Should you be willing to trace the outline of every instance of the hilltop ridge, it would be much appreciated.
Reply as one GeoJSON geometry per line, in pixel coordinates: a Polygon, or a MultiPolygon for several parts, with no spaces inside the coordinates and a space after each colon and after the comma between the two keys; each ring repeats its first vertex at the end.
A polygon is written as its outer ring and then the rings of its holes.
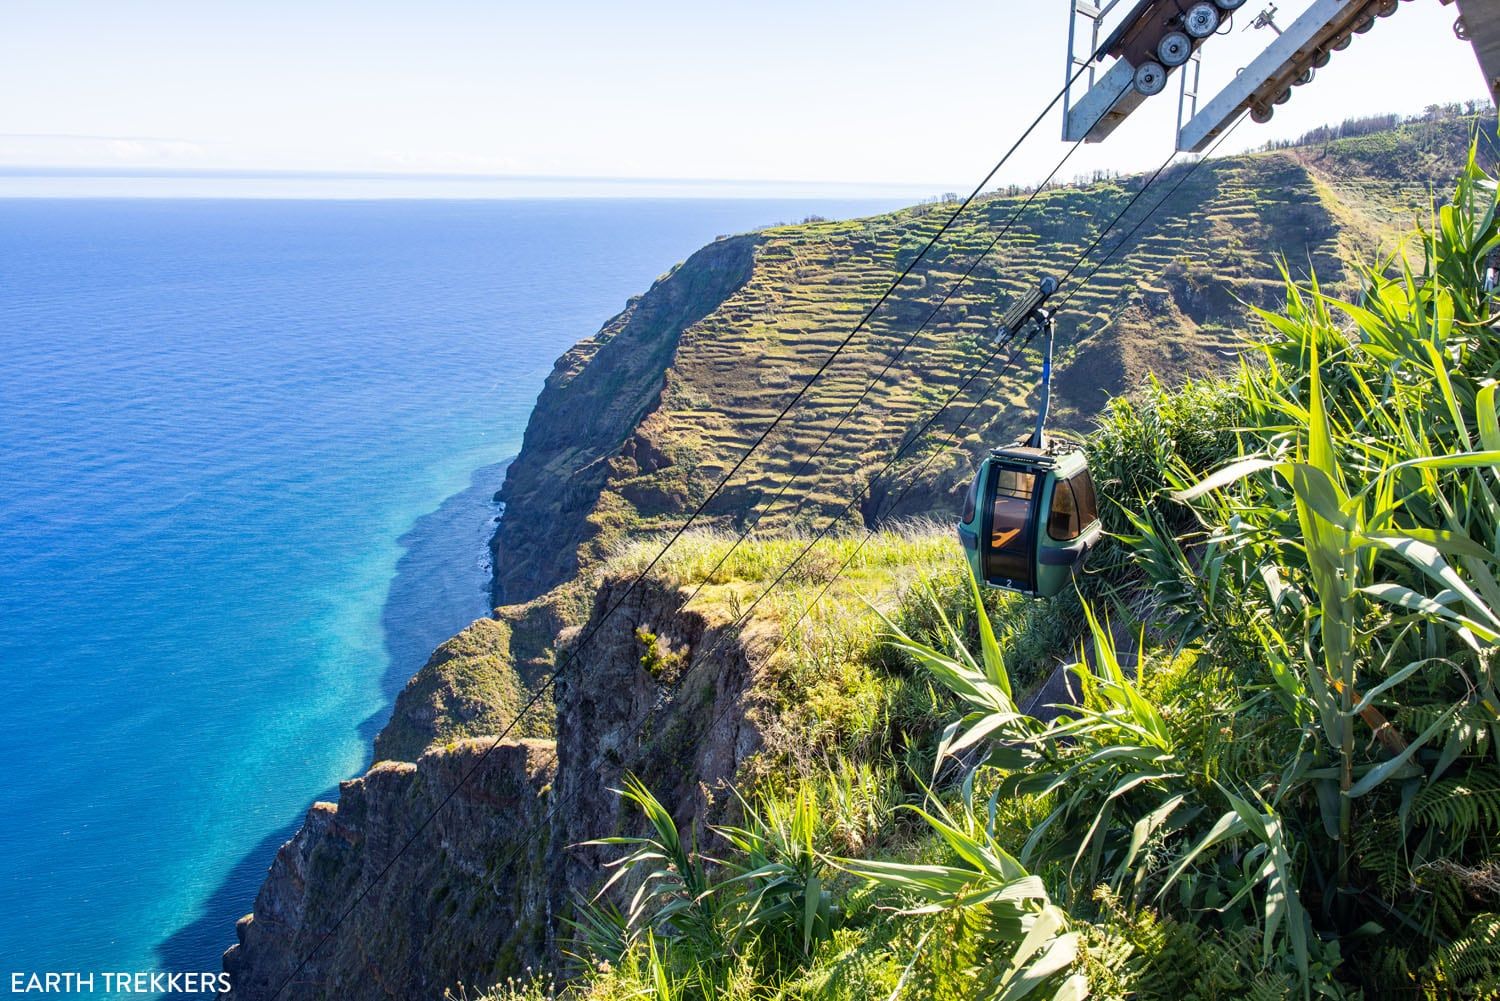
{"type": "MultiPolygon", "coordinates": [[[[928,204],[864,219],[773,227],[708,246],[674,269],[594,335],[563,354],[546,383],[500,497],[507,509],[493,541],[496,602],[528,601],[601,559],[624,537],[669,527],[709,492],[953,210],[950,204],[928,204]]],[[[1476,120],[1457,116],[1402,124],[1392,130],[1207,161],[1158,207],[1192,167],[1171,167],[1125,217],[1077,276],[1081,280],[1142,219],[1140,231],[1083,286],[1063,292],[1053,413],[1057,425],[1081,432],[1110,397],[1139,384],[1149,370],[1168,382],[1234,365],[1247,306],[1273,307],[1281,291],[1280,259],[1297,276],[1315,270],[1324,285],[1338,289],[1353,277],[1343,262],[1393,248],[1461,162],[1476,120]]],[[[983,358],[1005,302],[1046,273],[1059,277],[1146,180],[1139,176],[1065,186],[1041,192],[972,277],[943,307],[760,525],[760,533],[819,529],[885,461],[909,431],[983,358]]],[[[761,446],[706,512],[709,524],[738,528],[756,504],[780,488],[886,361],[1026,199],[1017,193],[979,200],[883,306],[786,422],[761,446]]],[[[897,513],[950,513],[975,454],[1018,431],[1034,395],[1035,358],[1023,357],[963,432],[963,450],[927,466],[897,513]]],[[[948,432],[958,418],[950,412],[934,433],[948,432]]]]}

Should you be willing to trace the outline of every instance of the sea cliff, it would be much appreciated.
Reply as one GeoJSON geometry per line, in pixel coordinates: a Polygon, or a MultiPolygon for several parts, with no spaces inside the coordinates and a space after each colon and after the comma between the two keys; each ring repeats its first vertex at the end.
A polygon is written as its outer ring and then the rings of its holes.
{"type": "MultiPolygon", "coordinates": [[[[760,747],[761,737],[748,709],[753,700],[756,652],[775,640],[761,631],[726,633],[727,615],[679,613],[676,589],[652,585],[629,591],[627,580],[609,577],[598,587],[584,629],[600,626],[589,645],[585,672],[569,671],[555,687],[556,740],[489,736],[449,739],[468,722],[452,716],[435,716],[434,742],[412,762],[384,760],[340,787],[339,802],[313,804],[298,835],[282,847],[223,964],[234,985],[228,999],[268,998],[285,983],[283,996],[314,998],[436,998],[456,983],[483,985],[529,966],[540,969],[555,957],[560,918],[597,885],[603,850],[569,847],[626,826],[612,792],[626,771],[651,777],[681,823],[707,820],[715,807],[712,795],[760,747]],[[651,629],[650,648],[691,669],[682,674],[644,671],[642,629],[651,629]]],[[[462,636],[466,650],[493,644],[483,656],[501,659],[509,651],[495,630],[472,627],[462,636]]],[[[454,659],[436,657],[412,685],[432,684],[454,659]]],[[[580,631],[573,628],[561,638],[564,651],[580,631]]],[[[384,733],[376,746],[394,746],[384,733]]]]}
{"type": "MultiPolygon", "coordinates": [[[[983,199],[854,340],[840,342],[954,207],[933,203],[870,219],[777,227],[712,243],[677,267],[559,360],[547,381],[500,496],[506,508],[494,541],[496,611],[442,645],[401,694],[366,775],[342,784],[338,804],[315,803],[297,835],[283,847],[224,961],[236,1001],[268,998],[287,980],[283,999],[437,998],[457,984],[485,986],[530,966],[558,968],[564,917],[602,882],[604,853],[581,842],[639,828],[610,790],[628,772],[641,776],[686,830],[728,810],[725,786],[773,744],[784,754],[799,706],[785,691],[784,608],[740,616],[749,595],[726,585],[711,601],[684,609],[681,582],[655,576],[633,591],[628,545],[675,527],[768,430],[779,408],[834,350],[840,355],[791,419],[771,433],[704,513],[704,526],[738,529],[787,483],[756,530],[768,538],[819,528],[865,485],[906,434],[983,356],[1005,301],[1044,274],[1060,274],[1144,180],[1108,177],[1041,193],[958,296],[939,298],[1022,204],[1022,194],[983,199]],[[804,472],[802,458],[827,437],[817,460],[804,472]]],[[[1456,164],[1464,128],[1440,123],[1394,133],[1395,153],[1329,144],[1232,157],[1203,165],[1160,207],[1149,193],[1120,228],[1145,222],[1060,313],[1056,421],[1082,430],[1105,404],[1153,372],[1171,382],[1233,365],[1248,306],[1275,305],[1282,292],[1277,259],[1332,286],[1349,283],[1348,255],[1387,245],[1428,199],[1428,182],[1456,164]]],[[[1018,429],[1034,393],[1028,366],[1009,371],[950,453],[923,467],[895,514],[950,516],[975,454],[1018,429]]],[[[887,497],[879,488],[849,516],[850,528],[868,524],[887,497]]],[[[1167,173],[1158,192],[1183,177],[1167,173]]]]}

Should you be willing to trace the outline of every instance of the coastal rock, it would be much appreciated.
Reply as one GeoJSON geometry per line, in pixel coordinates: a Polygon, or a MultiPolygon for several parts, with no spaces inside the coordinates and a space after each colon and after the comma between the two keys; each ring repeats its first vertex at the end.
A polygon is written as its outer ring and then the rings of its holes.
{"type": "Polygon", "coordinates": [[[631,589],[631,578],[606,580],[597,593],[588,633],[611,606],[619,605],[594,635],[580,661],[585,670],[563,673],[556,689],[559,766],[555,795],[560,806],[553,831],[556,844],[573,846],[558,859],[559,895],[593,892],[605,875],[601,864],[618,853],[581,844],[606,834],[647,832],[644,820],[625,805],[614,791],[628,772],[641,778],[686,831],[719,819],[731,801],[726,788],[741,766],[763,743],[756,721],[758,665],[775,642],[769,625],[757,624],[738,631],[727,621],[680,607],[684,594],[650,581],[631,589]]]}
{"type": "MultiPolygon", "coordinates": [[[[515,720],[519,710],[529,702],[530,686],[551,667],[553,640],[564,624],[567,602],[560,593],[522,605],[497,608],[492,617],[478,620],[439,646],[398,696],[390,719],[375,739],[375,760],[415,761],[430,747],[463,738],[500,733],[515,720]]],[[[535,707],[518,721],[511,734],[521,737],[545,737],[551,735],[550,701],[535,707]]]]}
{"type": "MultiPolygon", "coordinates": [[[[607,833],[645,832],[642,818],[622,810],[616,789],[627,771],[642,777],[686,829],[719,817],[731,802],[722,789],[763,742],[755,719],[757,663],[776,639],[766,624],[738,631],[727,620],[679,609],[683,595],[667,585],[610,577],[595,594],[589,622],[567,633],[573,643],[590,634],[588,646],[563,670],[555,691],[558,742],[506,739],[487,754],[493,738],[479,737],[428,749],[416,762],[381,761],[360,778],[341,784],[338,804],[315,803],[298,834],[281,848],[250,914],[237,924],[238,943],[223,958],[234,988],[222,1001],[266,1001],[291,977],[280,997],[291,1001],[436,998],[457,982],[482,987],[524,968],[554,965],[562,918],[601,885],[606,852],[580,843],[607,833]]],[[[481,619],[434,656],[438,667],[464,657],[491,658],[503,630],[481,619]]],[[[389,749],[405,736],[381,737],[389,749]]]]}
{"type": "Polygon", "coordinates": [[[438,998],[454,983],[488,985],[502,973],[543,959],[548,942],[549,914],[544,863],[553,848],[544,822],[557,761],[550,741],[506,741],[487,752],[493,742],[479,738],[427,753],[416,763],[384,762],[340,787],[339,804],[315,803],[298,834],[281,848],[257,897],[254,911],[236,925],[238,942],[222,960],[233,987],[220,1001],[257,1001],[277,995],[289,1001],[438,998]],[[455,787],[458,791],[424,830],[419,826],[455,787]],[[369,894],[349,909],[366,887],[369,894]]]}

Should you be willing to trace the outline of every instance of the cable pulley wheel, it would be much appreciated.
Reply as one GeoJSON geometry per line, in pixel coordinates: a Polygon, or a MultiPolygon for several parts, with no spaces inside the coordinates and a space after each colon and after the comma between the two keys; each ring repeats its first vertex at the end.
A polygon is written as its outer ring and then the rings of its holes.
{"type": "Polygon", "coordinates": [[[1336,51],[1342,51],[1348,48],[1352,41],[1352,36],[1349,34],[1341,34],[1330,46],[1331,50],[1336,51]]]}
{"type": "Polygon", "coordinates": [[[1186,33],[1178,31],[1173,31],[1166,34],[1158,43],[1156,52],[1161,63],[1167,67],[1174,67],[1182,65],[1188,61],[1192,53],[1192,40],[1186,33]]]}
{"type": "Polygon", "coordinates": [[[1356,34],[1363,34],[1372,29],[1375,23],[1375,19],[1373,16],[1365,19],[1354,26],[1352,31],[1356,34]]]}
{"type": "Polygon", "coordinates": [[[1253,105],[1250,111],[1250,118],[1257,124],[1266,124],[1272,120],[1274,113],[1274,108],[1269,106],[1253,105]]]}
{"type": "Polygon", "coordinates": [[[1201,39],[1212,35],[1218,28],[1221,22],[1221,18],[1218,7],[1208,2],[1199,2],[1190,7],[1183,16],[1183,28],[1190,37],[1201,39]]]}
{"type": "Polygon", "coordinates": [[[1285,89],[1274,99],[1273,104],[1278,106],[1286,104],[1291,99],[1292,93],[1290,88],[1285,89]]]}
{"type": "Polygon", "coordinates": [[[1312,66],[1308,66],[1293,82],[1293,86],[1303,86],[1311,82],[1315,75],[1315,71],[1312,66]]]}
{"type": "Polygon", "coordinates": [[[1320,50],[1314,57],[1312,61],[1313,67],[1320,69],[1325,67],[1331,62],[1331,52],[1327,50],[1320,50]]]}
{"type": "Polygon", "coordinates": [[[1375,13],[1377,17],[1388,17],[1396,11],[1399,5],[1397,0],[1382,0],[1377,5],[1375,9],[1375,13]]]}
{"type": "Polygon", "coordinates": [[[1145,96],[1153,96],[1161,92],[1166,87],[1167,75],[1165,68],[1159,63],[1148,60],[1135,69],[1133,84],[1136,91],[1145,96]]]}

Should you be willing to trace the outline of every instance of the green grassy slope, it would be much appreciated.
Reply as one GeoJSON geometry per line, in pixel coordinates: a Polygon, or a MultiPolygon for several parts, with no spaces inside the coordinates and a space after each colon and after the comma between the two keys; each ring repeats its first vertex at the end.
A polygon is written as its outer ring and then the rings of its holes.
{"type": "MultiPolygon", "coordinates": [[[[580,907],[563,979],[522,978],[485,995],[495,1001],[755,998],[773,1001],[1092,999],[1428,999],[1500,997],[1500,583],[1500,416],[1500,312],[1481,284],[1500,240],[1495,182],[1473,171],[1430,231],[1412,236],[1411,269],[1372,270],[1346,302],[1302,282],[1281,285],[1282,304],[1246,330],[1264,364],[1114,399],[1085,443],[1112,534],[1073,594],[1045,602],[976,592],[947,529],[931,522],[878,533],[846,578],[830,576],[859,537],[827,541],[742,629],[754,669],[747,714],[763,735],[711,815],[686,809],[676,760],[642,746],[594,774],[617,787],[635,823],[617,816],[601,855],[624,869],[623,888],[580,907]],[[1052,719],[1032,718],[1024,696],[1045,667],[1066,661],[1081,695],[1052,719]]],[[[715,570],[731,538],[697,533],[655,566],[653,585],[679,591],[705,582],[699,614],[734,616],[801,549],[798,539],[755,540],[715,570]]],[[[645,568],[656,547],[638,541],[608,563],[618,581],[645,568]]],[[[678,693],[654,673],[657,704],[671,705],[678,693]]]]}
{"type": "MultiPolygon", "coordinates": [[[[671,526],[719,481],[949,214],[952,206],[926,205],[874,218],[772,228],[753,235],[753,265],[732,284],[694,281],[699,265],[689,262],[561,361],[541,398],[504,495],[509,507],[496,540],[497,592],[510,602],[532,597],[606,555],[613,543],[639,532],[671,526]],[[596,409],[605,383],[637,400],[638,420],[592,447],[564,428],[596,409]],[[606,357],[621,329],[631,331],[662,366],[641,365],[628,379],[606,357]],[[646,314],[678,286],[689,285],[711,298],[695,300],[690,323],[652,322],[646,314]]],[[[1137,236],[1070,298],[1058,318],[1059,364],[1054,410],[1058,425],[1083,430],[1111,395],[1138,384],[1149,370],[1170,383],[1232,364],[1247,303],[1271,307],[1280,295],[1278,258],[1297,275],[1314,269],[1329,287],[1346,285],[1345,253],[1390,246],[1431,203],[1429,181],[1445,185],[1456,159],[1439,153],[1465,145],[1474,121],[1455,118],[1326,145],[1233,157],[1206,163],[1161,207],[1156,204],[1187,168],[1169,170],[1103,244],[1104,251],[1149,212],[1137,236]],[[1386,180],[1403,160],[1415,165],[1396,182],[1386,180]]],[[[1134,178],[1045,191],[838,431],[806,475],[793,479],[796,468],[1025,199],[995,196],[979,202],[916,269],[709,509],[714,524],[732,528],[785,484],[786,494],[761,524],[763,532],[820,528],[895,451],[910,427],[933,411],[983,357],[1004,303],[1046,273],[1059,277],[1143,182],[1134,178]]],[[[898,513],[948,513],[975,454],[1021,427],[1034,393],[1034,358],[1023,356],[962,432],[962,450],[929,463],[898,513]]],[[[938,438],[951,431],[983,381],[939,422],[938,438]]],[[[856,516],[870,518],[877,505],[866,502],[856,516]]]]}
{"type": "MultiPolygon", "coordinates": [[[[860,535],[833,538],[738,626],[734,623],[794,555],[976,361],[1005,301],[1042,273],[1058,274],[1141,182],[1139,178],[1046,191],[970,287],[950,301],[802,479],[790,474],[1021,200],[986,198],[900,292],[709,510],[710,516],[631,597],[623,590],[671,530],[744,451],[945,216],[935,204],[865,220],[805,223],[717,241],[684,263],[556,364],[507,483],[496,570],[506,605],[444,645],[402,694],[376,755],[417,764],[381,763],[337,808],[321,803],[274,869],[242,934],[235,967],[271,982],[347,902],[350,887],[400,843],[440,777],[461,769],[615,597],[630,599],[551,693],[556,739],[501,742],[502,768],[464,788],[463,816],[424,840],[376,904],[330,945],[334,971],[299,988],[302,998],[427,996],[456,981],[488,985],[532,962],[577,975],[569,998],[969,998],[1018,951],[1008,928],[1056,918],[1047,946],[1073,955],[1052,972],[1085,974],[1098,998],[1304,997],[1301,985],[1340,967],[1342,997],[1412,996],[1421,978],[1484,982],[1500,941],[1491,823],[1465,826],[1453,852],[1432,855],[1452,832],[1412,833],[1412,868],[1378,842],[1328,841],[1325,789],[1285,768],[1339,711],[1311,707],[1321,622],[1286,623],[1287,652],[1267,654],[1246,616],[1318,615],[1294,520],[1283,515],[1252,542],[1285,546],[1218,563],[1152,539],[1101,548],[1084,592],[1123,603],[1088,663],[1097,667],[1112,644],[1146,672],[1130,711],[1169,746],[1170,774],[1117,801],[1099,825],[1109,856],[1077,858],[1097,796],[1026,845],[1058,802],[1133,778],[1101,768],[1064,791],[1017,790],[975,753],[937,763],[940,736],[967,713],[1010,709],[991,691],[965,704],[941,665],[884,644],[878,610],[916,639],[956,650],[938,608],[970,651],[982,638],[947,516],[975,455],[1029,419],[1032,372],[1017,371],[985,405],[958,450],[938,456],[898,513],[934,519],[881,532],[807,617],[802,614],[860,535]],[[593,836],[653,837],[651,826],[608,791],[635,772],[704,851],[678,845],[661,900],[681,903],[667,920],[647,906],[622,938],[606,913],[587,944],[567,942],[615,847],[578,847],[593,836]],[[934,782],[968,838],[1027,859],[1041,881],[1005,878],[1024,913],[938,907],[914,921],[898,916],[916,900],[857,874],[860,861],[977,865],[911,810],[934,782]],[[1266,917],[1265,847],[1209,845],[1187,884],[1157,899],[1167,867],[1227,809],[1221,787],[1253,800],[1296,788],[1282,807],[1314,943],[1300,948],[1266,917]],[[1176,825],[1152,831],[1140,875],[1113,873],[1158,788],[1193,800],[1176,825]],[[789,487],[760,532],[683,608],[750,510],[786,483],[789,487]],[[716,892],[722,911],[680,881],[693,866],[719,881],[775,863],[716,892]],[[518,837],[534,826],[538,855],[509,860],[518,837]],[[756,830],[728,837],[708,826],[743,818],[756,830]],[[1272,597],[1270,579],[1301,589],[1295,602],[1272,597]],[[448,946],[477,930],[495,947],[448,946]],[[767,917],[746,888],[770,884],[767,917]],[[1361,925],[1371,913],[1394,947],[1361,925]],[[1282,713],[1277,691],[1301,700],[1282,713]]],[[[1191,530],[1184,510],[1157,505],[1169,468],[1212,469],[1241,447],[1256,376],[1211,377],[1238,359],[1250,304],[1285,311],[1278,257],[1296,275],[1315,267],[1325,288],[1356,290],[1351,260],[1398,247],[1459,170],[1471,123],[1449,120],[1206,163],[1061,314],[1057,422],[1095,431],[1088,441],[1111,533],[1132,532],[1122,504],[1169,515],[1157,531],[1191,530]],[[1153,372],[1170,388],[1130,394],[1153,372]]],[[[1416,644],[1462,666],[1397,678],[1379,709],[1409,747],[1449,699],[1468,698],[1454,762],[1477,774],[1492,731],[1469,726],[1484,705],[1460,684],[1495,662],[1437,642],[1443,614],[1416,603],[1432,621],[1417,631],[1369,606],[1353,617],[1378,652],[1416,644]]],[[[1083,607],[1073,596],[1048,603],[985,596],[1016,703],[1085,638],[1083,607]]],[[[1423,404],[1407,428],[1451,444],[1455,411],[1487,441],[1499,432],[1474,417],[1477,389],[1500,371],[1489,334],[1448,330],[1455,359],[1480,344],[1486,366],[1464,363],[1456,404],[1439,399],[1423,337],[1406,337],[1411,391],[1423,404]]],[[[1393,424],[1372,433],[1360,418],[1341,441],[1354,477],[1376,445],[1401,438],[1393,424]]],[[[1392,368],[1376,352],[1359,358],[1366,393],[1345,387],[1340,420],[1364,406],[1392,368]]],[[[1359,832],[1390,831],[1401,805],[1390,788],[1358,805],[1359,832]]],[[[1345,757],[1372,772],[1392,739],[1362,732],[1345,757]]],[[[1299,420],[1262,400],[1250,447],[1299,420]]],[[[1079,735],[1049,743],[1054,762],[1078,763],[1079,735]]],[[[1374,652],[1358,661],[1358,691],[1381,685],[1374,652]]],[[[1135,760],[1108,745],[1110,724],[1092,735],[1105,763],[1135,760]]],[[[540,980],[495,996],[550,997],[540,980]]],[[[1472,819],[1500,816],[1485,785],[1472,819]]],[[[1300,382],[1265,396],[1305,400],[1300,382]]],[[[1313,325],[1330,345],[1344,331],[1313,325]]],[[[1149,193],[1123,229],[1156,203],[1149,193]]],[[[1224,508],[1198,512],[1224,525],[1224,508]]]]}

